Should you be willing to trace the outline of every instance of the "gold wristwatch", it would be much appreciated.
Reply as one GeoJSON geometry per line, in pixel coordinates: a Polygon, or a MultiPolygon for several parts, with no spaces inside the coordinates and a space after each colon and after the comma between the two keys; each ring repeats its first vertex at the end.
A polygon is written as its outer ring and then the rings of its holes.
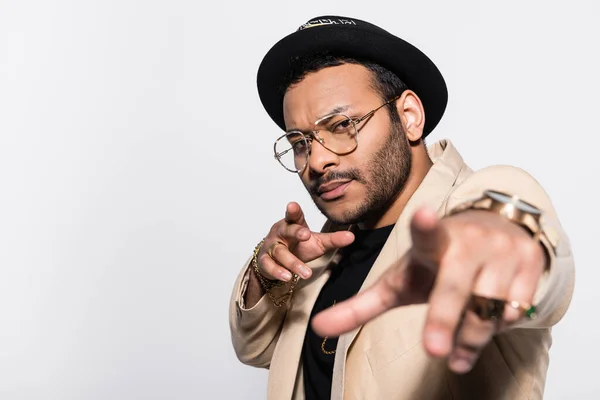
{"type": "Polygon", "coordinates": [[[556,255],[556,251],[558,244],[558,236],[555,231],[544,223],[542,210],[516,196],[493,190],[486,190],[481,197],[461,204],[449,212],[449,216],[471,209],[492,211],[525,228],[532,236],[535,241],[539,240],[545,249],[549,258],[551,254],[556,255]]]}

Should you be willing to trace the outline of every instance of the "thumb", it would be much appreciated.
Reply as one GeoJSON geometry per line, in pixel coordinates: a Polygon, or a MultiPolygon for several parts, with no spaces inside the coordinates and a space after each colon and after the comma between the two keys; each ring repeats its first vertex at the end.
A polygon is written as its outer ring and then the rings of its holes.
{"type": "Polygon", "coordinates": [[[286,205],[285,220],[288,224],[296,224],[304,226],[308,228],[303,211],[300,205],[296,202],[291,202],[286,205]]]}
{"type": "Polygon", "coordinates": [[[351,244],[354,241],[355,237],[353,233],[349,231],[336,231],[338,232],[324,233],[313,233],[313,236],[321,243],[323,247],[325,252],[331,250],[347,246],[351,244]]]}

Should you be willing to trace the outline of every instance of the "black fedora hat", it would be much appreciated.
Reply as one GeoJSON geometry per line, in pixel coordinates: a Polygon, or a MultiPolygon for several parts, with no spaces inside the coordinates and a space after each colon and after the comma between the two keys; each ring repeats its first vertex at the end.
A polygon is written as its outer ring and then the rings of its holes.
{"type": "Polygon", "coordinates": [[[427,136],[439,122],[445,110],[448,97],[447,87],[443,77],[437,67],[423,52],[404,40],[371,23],[353,18],[338,16],[320,16],[312,19],[278,42],[267,52],[258,69],[257,84],[260,99],[268,114],[281,129],[285,130],[283,111],[283,95],[279,87],[280,81],[286,74],[292,59],[307,53],[326,51],[332,54],[368,60],[384,67],[394,73],[421,99],[425,112],[425,124],[423,136],[427,136]]]}

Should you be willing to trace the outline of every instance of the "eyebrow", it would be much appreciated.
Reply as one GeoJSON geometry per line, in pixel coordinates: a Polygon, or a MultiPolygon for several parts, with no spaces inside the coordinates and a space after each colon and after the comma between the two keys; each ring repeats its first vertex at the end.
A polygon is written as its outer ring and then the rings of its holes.
{"type": "MultiPolygon", "coordinates": [[[[346,112],[350,107],[350,105],[342,105],[335,107],[328,112],[323,114],[322,116],[316,119],[317,121],[329,115],[341,113],[346,112]]],[[[310,131],[305,131],[295,128],[293,128],[286,131],[287,133],[291,132],[298,131],[305,133],[310,131]]]]}
{"type": "MultiPolygon", "coordinates": [[[[343,106],[338,106],[333,109],[329,112],[323,115],[325,116],[327,115],[341,113],[346,111],[351,107],[348,105],[341,105],[343,106]]],[[[321,116],[320,118],[322,118],[321,116]]]]}

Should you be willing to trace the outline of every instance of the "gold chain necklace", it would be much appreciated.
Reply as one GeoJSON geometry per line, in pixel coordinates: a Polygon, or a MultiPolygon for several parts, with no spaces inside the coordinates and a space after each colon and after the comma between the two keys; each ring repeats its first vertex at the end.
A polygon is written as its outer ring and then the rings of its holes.
{"type": "MultiPolygon", "coordinates": [[[[330,355],[335,354],[336,350],[326,350],[325,347],[326,342],[328,338],[329,337],[325,337],[321,345],[322,352],[327,355],[330,355]]],[[[332,307],[333,306],[334,306],[336,301],[334,300],[332,307]]]]}

